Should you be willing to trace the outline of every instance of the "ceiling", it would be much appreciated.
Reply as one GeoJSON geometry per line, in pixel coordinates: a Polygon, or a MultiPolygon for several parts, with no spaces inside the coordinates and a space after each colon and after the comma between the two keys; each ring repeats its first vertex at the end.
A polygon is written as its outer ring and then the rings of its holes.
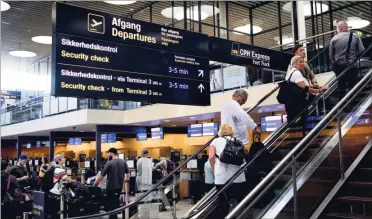
{"type": "MultiPolygon", "coordinates": [[[[9,10],[1,13],[1,47],[2,69],[7,69],[13,71],[23,71],[26,67],[51,54],[51,46],[39,44],[32,42],[31,37],[39,35],[51,35],[52,31],[51,13],[53,1],[8,1],[11,7],[9,10]],[[19,58],[8,55],[8,52],[16,49],[29,50],[35,52],[38,56],[31,58],[19,58]]],[[[273,38],[279,35],[277,2],[259,1],[230,1],[228,5],[228,25],[230,29],[249,23],[249,7],[253,7],[253,24],[260,26],[264,31],[254,36],[254,45],[268,48],[278,44],[273,38]]],[[[95,1],[68,1],[68,4],[119,15],[126,16],[131,16],[135,19],[146,21],[150,21],[150,4],[152,8],[152,22],[163,25],[171,25],[172,20],[161,15],[162,10],[172,5],[171,1],[137,1],[136,3],[128,5],[111,5],[103,2],[95,1]]],[[[332,1],[333,19],[341,20],[351,16],[357,16],[371,21],[372,2],[332,1]]],[[[286,25],[282,29],[282,34],[290,36],[292,31],[291,22],[291,14],[282,10],[282,6],[287,2],[279,2],[281,10],[281,19],[282,25],[286,25]]],[[[318,33],[326,32],[331,30],[330,23],[329,12],[322,16],[317,16],[318,28],[318,33]],[[323,18],[324,24],[322,28],[321,21],[323,18]]],[[[203,21],[202,32],[211,36],[217,35],[218,31],[213,31],[213,17],[210,17],[203,21]]],[[[250,44],[250,37],[246,35],[237,35],[229,31],[230,40],[237,41],[250,44]]],[[[307,19],[306,24],[307,36],[313,36],[311,19],[307,19]]],[[[188,29],[197,32],[200,30],[197,22],[188,22],[188,29]]],[[[175,21],[174,27],[183,29],[184,21],[175,21]]],[[[183,6],[183,1],[174,1],[174,7],[183,6]]],[[[372,24],[362,30],[372,33],[372,24]]],[[[212,1],[203,1],[202,5],[213,5],[212,1]]],[[[192,4],[197,5],[197,2],[187,2],[188,6],[192,4]]],[[[330,36],[326,36],[324,40],[328,43],[330,36]]],[[[326,5],[330,2],[322,2],[326,5]]]]}

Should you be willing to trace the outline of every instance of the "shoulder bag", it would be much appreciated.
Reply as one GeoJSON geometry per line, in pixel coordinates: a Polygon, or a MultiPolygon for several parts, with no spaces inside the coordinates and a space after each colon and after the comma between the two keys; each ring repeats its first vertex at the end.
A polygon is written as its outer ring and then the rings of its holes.
{"type": "Polygon", "coordinates": [[[7,186],[6,191],[3,202],[6,203],[10,203],[14,201],[14,197],[9,193],[9,189],[11,180],[11,175],[9,175],[8,178],[7,186]]]}
{"type": "Polygon", "coordinates": [[[292,101],[301,100],[305,100],[307,96],[307,95],[306,91],[297,85],[296,83],[290,82],[290,80],[293,74],[296,70],[293,70],[288,80],[284,80],[284,81],[279,83],[279,91],[277,97],[278,102],[282,104],[286,104],[291,102],[292,101]]]}
{"type": "MultiPolygon", "coordinates": [[[[333,70],[336,74],[340,74],[343,70],[347,68],[349,64],[348,60],[348,56],[350,49],[353,34],[350,32],[347,49],[345,54],[337,60],[335,60],[332,64],[333,70]]],[[[335,49],[333,46],[333,54],[335,54],[335,49]]]]}

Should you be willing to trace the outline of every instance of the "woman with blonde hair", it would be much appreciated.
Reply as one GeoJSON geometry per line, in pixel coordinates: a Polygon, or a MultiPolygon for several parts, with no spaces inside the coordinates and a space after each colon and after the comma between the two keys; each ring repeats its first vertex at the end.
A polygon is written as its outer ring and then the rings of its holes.
{"type": "MultiPolygon", "coordinates": [[[[215,185],[218,190],[222,189],[223,185],[239,170],[240,166],[223,163],[216,157],[220,157],[226,145],[227,141],[233,139],[234,133],[232,126],[224,123],[221,127],[219,131],[219,137],[213,140],[210,146],[209,153],[209,161],[215,177],[215,185]]],[[[221,217],[225,217],[228,213],[231,200],[236,200],[238,204],[245,196],[246,185],[246,181],[244,173],[236,178],[233,183],[226,191],[222,193],[220,197],[221,205],[221,217]]]]}
{"type": "MultiPolygon", "coordinates": [[[[292,101],[285,103],[285,107],[287,114],[287,118],[288,122],[293,121],[298,114],[302,112],[309,103],[311,99],[310,95],[315,95],[322,91],[327,89],[327,87],[321,87],[317,89],[312,87],[310,79],[306,77],[300,72],[303,71],[305,65],[305,61],[303,57],[299,56],[294,56],[291,60],[291,67],[287,73],[285,79],[288,82],[296,84],[300,88],[294,91],[297,93],[292,93],[292,101]]],[[[301,117],[300,123],[302,126],[302,133],[305,137],[306,127],[306,122],[308,115],[307,110],[301,117]]]]}

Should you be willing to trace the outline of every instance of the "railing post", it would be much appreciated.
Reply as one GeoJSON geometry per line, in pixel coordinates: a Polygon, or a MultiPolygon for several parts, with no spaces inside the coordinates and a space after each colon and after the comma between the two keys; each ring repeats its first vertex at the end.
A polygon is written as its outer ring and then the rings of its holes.
{"type": "Polygon", "coordinates": [[[176,176],[177,175],[173,174],[172,187],[172,199],[173,207],[174,217],[176,217],[177,219],[176,212],[176,199],[175,201],[176,197],[176,176]]]}
{"type": "Polygon", "coordinates": [[[341,179],[344,179],[344,167],[343,158],[342,141],[342,136],[341,125],[340,110],[338,110],[337,122],[337,126],[339,141],[339,149],[340,163],[340,167],[341,179]]]}
{"type": "Polygon", "coordinates": [[[293,191],[293,201],[294,215],[294,219],[297,219],[298,214],[297,213],[297,190],[296,173],[296,159],[294,154],[292,157],[292,175],[293,191]]]}

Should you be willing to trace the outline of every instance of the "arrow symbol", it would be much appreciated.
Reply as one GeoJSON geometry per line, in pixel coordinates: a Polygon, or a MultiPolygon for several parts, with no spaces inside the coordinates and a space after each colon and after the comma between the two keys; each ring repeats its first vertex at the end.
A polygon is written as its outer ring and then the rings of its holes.
{"type": "Polygon", "coordinates": [[[202,94],[203,89],[205,89],[203,85],[201,83],[198,87],[198,88],[202,94]]]}
{"type": "Polygon", "coordinates": [[[202,70],[198,70],[199,74],[197,75],[200,77],[204,77],[204,71],[202,70]]]}

